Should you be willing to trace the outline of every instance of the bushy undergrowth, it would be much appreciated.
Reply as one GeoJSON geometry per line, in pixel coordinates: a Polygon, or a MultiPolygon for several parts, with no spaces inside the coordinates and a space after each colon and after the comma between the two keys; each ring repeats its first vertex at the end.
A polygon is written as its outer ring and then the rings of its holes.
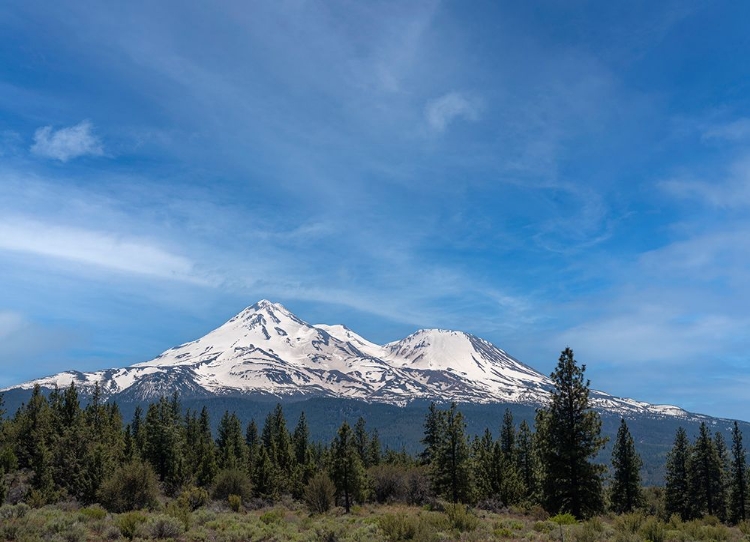
{"type": "Polygon", "coordinates": [[[173,540],[177,542],[237,542],[249,540],[264,540],[304,542],[460,542],[501,541],[558,542],[562,536],[568,542],[659,542],[716,541],[737,542],[746,541],[747,524],[728,527],[709,518],[684,522],[676,518],[666,522],[655,517],[636,514],[605,516],[571,524],[571,518],[557,516],[552,520],[538,520],[529,512],[495,512],[439,502],[429,508],[404,505],[363,505],[346,514],[338,507],[325,513],[310,515],[307,509],[294,502],[253,510],[244,507],[240,513],[231,512],[224,503],[210,502],[194,511],[178,498],[161,505],[160,512],[134,511],[116,514],[95,506],[79,507],[73,502],[65,506],[49,506],[33,509],[25,505],[7,505],[0,507],[0,541],[34,541],[39,540],[81,542],[108,540],[173,540]]]}
{"type": "Polygon", "coordinates": [[[110,477],[104,481],[99,490],[98,495],[102,505],[111,512],[124,512],[141,509],[149,509],[155,507],[158,502],[158,491],[156,477],[152,467],[148,464],[140,461],[134,461],[118,467],[110,477]]]}

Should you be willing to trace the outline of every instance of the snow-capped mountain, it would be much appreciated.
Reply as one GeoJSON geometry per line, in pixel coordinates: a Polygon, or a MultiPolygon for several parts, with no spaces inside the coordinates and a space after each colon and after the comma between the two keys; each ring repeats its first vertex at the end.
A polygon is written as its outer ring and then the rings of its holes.
{"type": "MultiPolygon", "coordinates": [[[[342,325],[309,325],[280,305],[263,300],[241,312],[223,325],[197,340],[169,349],[152,360],[124,368],[85,373],[70,371],[28,382],[14,388],[28,389],[38,384],[45,388],[64,387],[73,382],[84,392],[91,390],[98,381],[105,396],[125,399],[150,400],[179,391],[183,396],[244,395],[282,398],[337,397],[400,405],[419,399],[479,403],[517,403],[542,405],[547,402],[552,383],[549,378],[513,358],[487,341],[460,331],[421,330],[399,341],[381,345],[370,342],[342,325]]],[[[688,413],[674,406],[654,405],[616,397],[593,390],[591,396],[595,405],[605,411],[658,416],[685,417],[688,413]]]]}

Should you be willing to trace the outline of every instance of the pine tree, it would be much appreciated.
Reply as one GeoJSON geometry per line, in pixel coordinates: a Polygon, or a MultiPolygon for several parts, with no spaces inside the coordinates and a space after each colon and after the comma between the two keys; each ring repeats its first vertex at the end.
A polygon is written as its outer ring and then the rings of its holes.
{"type": "Polygon", "coordinates": [[[247,452],[242,430],[242,425],[236,413],[225,411],[219,424],[216,442],[218,457],[217,463],[220,469],[236,469],[240,468],[244,469],[247,463],[247,452]]]}
{"type": "Polygon", "coordinates": [[[381,462],[381,458],[382,454],[381,445],[377,429],[373,429],[370,437],[368,451],[369,464],[375,466],[379,465],[381,462]]]}
{"type": "Polygon", "coordinates": [[[731,466],[730,465],[729,452],[723,434],[717,431],[714,436],[714,445],[716,449],[719,465],[720,474],[718,486],[716,515],[722,522],[726,522],[727,518],[728,496],[729,479],[731,466]]]}
{"type": "Polygon", "coordinates": [[[613,478],[610,493],[610,505],[613,511],[619,514],[631,512],[639,505],[642,499],[640,469],[642,465],[642,461],[635,449],[634,441],[623,417],[619,427],[612,453],[613,478]]]}
{"type": "Polygon", "coordinates": [[[718,513],[720,504],[721,482],[722,473],[719,459],[716,448],[705,422],[701,422],[699,433],[695,443],[692,448],[692,452],[689,463],[688,476],[689,483],[690,505],[693,515],[700,516],[705,514],[714,515],[718,513]]]}
{"type": "Polygon", "coordinates": [[[445,417],[444,412],[439,409],[433,401],[425,418],[424,427],[424,437],[420,442],[426,447],[420,455],[420,460],[423,465],[430,465],[437,454],[445,431],[445,417]]]}
{"type": "Polygon", "coordinates": [[[601,421],[598,414],[591,409],[589,398],[589,381],[584,379],[585,365],[579,367],[570,348],[566,348],[561,355],[556,369],[551,375],[555,388],[552,393],[550,407],[537,411],[537,427],[543,429],[542,454],[545,465],[543,485],[543,504],[549,512],[568,512],[579,518],[588,517],[603,509],[602,481],[603,467],[592,462],[607,440],[601,437],[601,421]]]}
{"type": "Polygon", "coordinates": [[[261,436],[261,440],[274,467],[277,479],[275,483],[280,493],[287,493],[291,489],[296,463],[290,435],[286,426],[286,422],[281,404],[277,404],[273,412],[269,413],[265,421],[261,436]]]}
{"type": "Polygon", "coordinates": [[[353,434],[354,444],[356,448],[364,467],[367,468],[370,466],[369,461],[369,456],[368,452],[369,446],[369,436],[366,427],[366,422],[364,418],[360,416],[354,426],[353,434]]]}
{"type": "Polygon", "coordinates": [[[435,455],[432,459],[431,467],[434,487],[437,493],[442,494],[455,503],[461,502],[467,503],[472,501],[473,485],[472,471],[470,461],[470,451],[465,433],[465,423],[462,412],[458,411],[456,403],[452,403],[451,407],[444,413],[444,433],[439,441],[435,455]]]}
{"type": "Polygon", "coordinates": [[[359,497],[365,486],[365,475],[362,463],[354,441],[353,432],[345,420],[340,427],[331,446],[331,477],[336,487],[337,493],[344,501],[345,512],[349,513],[352,502],[359,497]]]}
{"type": "Polygon", "coordinates": [[[211,430],[209,415],[206,407],[204,406],[201,411],[200,416],[198,421],[197,440],[194,445],[196,449],[196,468],[194,473],[196,484],[201,487],[207,487],[212,484],[218,471],[218,466],[216,460],[216,449],[211,430]]]}
{"type": "Polygon", "coordinates": [[[518,470],[523,488],[522,498],[528,501],[534,500],[537,490],[538,469],[536,463],[536,452],[534,448],[534,438],[530,428],[525,419],[520,424],[517,438],[518,444],[517,462],[518,470]]]}
{"type": "Polygon", "coordinates": [[[746,520],[747,480],[746,451],[742,441],[742,434],[739,428],[737,421],[735,421],[732,428],[731,465],[731,470],[729,494],[729,520],[735,523],[746,520]]]}
{"type": "Polygon", "coordinates": [[[691,510],[689,494],[689,460],[691,452],[691,448],[684,428],[678,427],[673,446],[667,456],[665,482],[665,509],[667,516],[677,514],[684,520],[691,519],[691,510]]]}
{"type": "Polygon", "coordinates": [[[476,482],[476,495],[479,500],[488,499],[498,495],[500,491],[500,485],[498,465],[496,459],[496,446],[490,430],[486,428],[481,438],[476,437],[472,443],[471,450],[472,459],[474,467],[476,482]]]}
{"type": "Polygon", "coordinates": [[[500,432],[500,438],[495,448],[496,476],[499,487],[498,493],[501,500],[505,505],[517,504],[522,498],[524,491],[523,482],[518,469],[518,451],[516,441],[517,437],[512,412],[506,408],[500,432]]]}

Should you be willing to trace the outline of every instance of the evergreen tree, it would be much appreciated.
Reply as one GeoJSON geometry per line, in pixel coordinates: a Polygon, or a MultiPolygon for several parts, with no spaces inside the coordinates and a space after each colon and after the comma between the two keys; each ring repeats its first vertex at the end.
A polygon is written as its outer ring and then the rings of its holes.
{"type": "Polygon", "coordinates": [[[337,494],[344,501],[345,512],[349,513],[352,502],[360,497],[365,487],[365,472],[354,441],[353,431],[345,420],[338,431],[331,446],[331,477],[336,487],[337,494]]]}
{"type": "Polygon", "coordinates": [[[489,428],[486,428],[481,438],[475,438],[471,447],[471,452],[476,482],[475,493],[479,500],[488,499],[499,494],[500,488],[498,465],[496,461],[495,444],[489,428]]]}
{"type": "Polygon", "coordinates": [[[677,430],[673,446],[667,456],[665,482],[665,510],[668,517],[676,513],[684,520],[691,519],[691,510],[689,494],[689,479],[688,472],[691,449],[685,429],[681,427],[677,430]]]}
{"type": "Polygon", "coordinates": [[[714,445],[716,449],[719,464],[720,474],[718,487],[716,516],[723,522],[727,522],[728,494],[729,480],[731,468],[728,449],[723,434],[717,431],[714,436],[714,445]]]}
{"type": "Polygon", "coordinates": [[[373,466],[378,466],[381,462],[381,458],[382,454],[381,445],[379,438],[379,434],[377,429],[373,429],[370,437],[368,451],[368,456],[369,464],[373,466]]]}
{"type": "Polygon", "coordinates": [[[518,460],[517,437],[512,412],[507,408],[504,414],[500,432],[500,437],[495,450],[496,474],[499,484],[499,497],[505,505],[517,504],[524,495],[524,485],[518,467],[518,460]]]}
{"type": "Polygon", "coordinates": [[[218,430],[218,435],[216,441],[218,457],[217,461],[219,469],[236,469],[240,468],[244,469],[247,463],[247,453],[240,420],[234,412],[230,413],[226,410],[219,423],[218,430]]]}
{"type": "Polygon", "coordinates": [[[359,455],[364,467],[367,468],[370,466],[369,461],[369,436],[366,427],[366,421],[361,415],[355,424],[353,432],[354,445],[359,455]]]}
{"type": "Polygon", "coordinates": [[[742,434],[739,428],[737,421],[735,421],[732,428],[731,465],[730,485],[729,490],[729,519],[734,523],[746,520],[747,479],[746,451],[742,441],[742,434]]]}
{"type": "Polygon", "coordinates": [[[536,493],[536,488],[537,470],[536,466],[534,444],[533,445],[534,438],[529,425],[524,419],[520,424],[517,439],[517,467],[523,488],[522,498],[528,501],[531,500],[536,493]]]}
{"type": "Polygon", "coordinates": [[[273,412],[269,413],[264,424],[261,436],[261,441],[267,452],[272,464],[277,478],[275,483],[280,493],[287,493],[291,489],[296,463],[290,435],[286,426],[286,422],[281,404],[277,404],[273,412]]]}
{"type": "Polygon", "coordinates": [[[462,414],[457,408],[456,404],[452,403],[451,407],[444,413],[444,433],[438,443],[435,455],[432,459],[431,467],[434,485],[436,492],[445,496],[455,503],[460,502],[468,503],[472,501],[473,482],[470,459],[470,452],[465,433],[465,422],[462,414]]]}
{"type": "Polygon", "coordinates": [[[433,401],[425,418],[424,427],[424,437],[420,442],[426,447],[420,455],[420,460],[423,465],[430,465],[437,454],[445,431],[445,419],[444,412],[439,409],[433,401]]]}
{"type": "Polygon", "coordinates": [[[690,457],[688,475],[689,483],[690,505],[693,515],[700,516],[706,514],[715,515],[719,512],[720,502],[722,472],[720,462],[716,448],[705,422],[702,422],[690,457]]]}
{"type": "Polygon", "coordinates": [[[292,435],[292,443],[294,450],[294,456],[296,465],[296,469],[292,491],[293,496],[300,499],[304,493],[304,489],[309,481],[315,473],[315,468],[312,461],[312,452],[309,440],[309,430],[304,412],[302,412],[292,435]]]}
{"type": "Polygon", "coordinates": [[[261,445],[258,429],[255,419],[251,419],[246,429],[245,440],[248,452],[248,468],[250,473],[253,473],[259,456],[261,445]]]}
{"type": "Polygon", "coordinates": [[[194,445],[196,450],[196,467],[194,472],[196,484],[201,487],[207,487],[212,484],[218,471],[218,467],[216,459],[216,449],[211,430],[209,415],[205,405],[201,410],[198,422],[197,436],[197,440],[194,445]]]}
{"type": "Polygon", "coordinates": [[[607,440],[601,437],[601,421],[597,412],[591,409],[589,398],[589,381],[584,379],[585,365],[579,367],[570,348],[566,348],[560,356],[556,370],[551,375],[555,388],[552,392],[550,406],[537,412],[537,426],[543,436],[541,452],[545,466],[543,485],[543,504],[549,512],[568,512],[579,518],[592,516],[603,508],[602,479],[603,467],[592,462],[607,440]]]}
{"type": "Polygon", "coordinates": [[[642,462],[635,449],[634,441],[623,417],[619,427],[612,453],[613,478],[610,493],[610,505],[613,511],[619,514],[632,512],[641,502],[641,483],[640,470],[642,462]]]}

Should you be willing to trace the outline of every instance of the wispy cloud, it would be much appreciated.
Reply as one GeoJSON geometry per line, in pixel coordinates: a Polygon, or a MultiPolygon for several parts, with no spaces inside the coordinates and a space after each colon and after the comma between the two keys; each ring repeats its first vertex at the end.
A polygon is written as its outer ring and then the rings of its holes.
{"type": "Polygon", "coordinates": [[[429,102],[425,108],[425,116],[428,124],[435,132],[444,132],[449,125],[459,119],[470,121],[474,121],[478,120],[481,109],[481,104],[480,100],[461,92],[453,91],[429,102]]]}
{"type": "Polygon", "coordinates": [[[705,129],[702,135],[703,140],[717,140],[738,141],[750,138],[750,118],[741,118],[730,122],[713,125],[705,129]]]}
{"type": "Polygon", "coordinates": [[[85,120],[76,125],[55,130],[50,125],[37,129],[34,135],[34,143],[30,149],[32,153],[43,157],[55,159],[64,162],[83,156],[100,156],[104,154],[103,144],[93,132],[93,126],[89,121],[85,120]]]}
{"type": "Polygon", "coordinates": [[[209,282],[206,278],[199,276],[192,261],[185,257],[170,252],[146,240],[92,230],[57,225],[15,218],[5,218],[0,221],[0,250],[19,252],[45,257],[76,262],[124,273],[201,284],[209,282]]]}
{"type": "Polygon", "coordinates": [[[750,155],[746,155],[732,162],[724,172],[719,170],[714,179],[705,179],[686,177],[676,177],[659,182],[657,186],[669,194],[680,199],[692,200],[718,208],[742,208],[750,206],[750,155]]]}

